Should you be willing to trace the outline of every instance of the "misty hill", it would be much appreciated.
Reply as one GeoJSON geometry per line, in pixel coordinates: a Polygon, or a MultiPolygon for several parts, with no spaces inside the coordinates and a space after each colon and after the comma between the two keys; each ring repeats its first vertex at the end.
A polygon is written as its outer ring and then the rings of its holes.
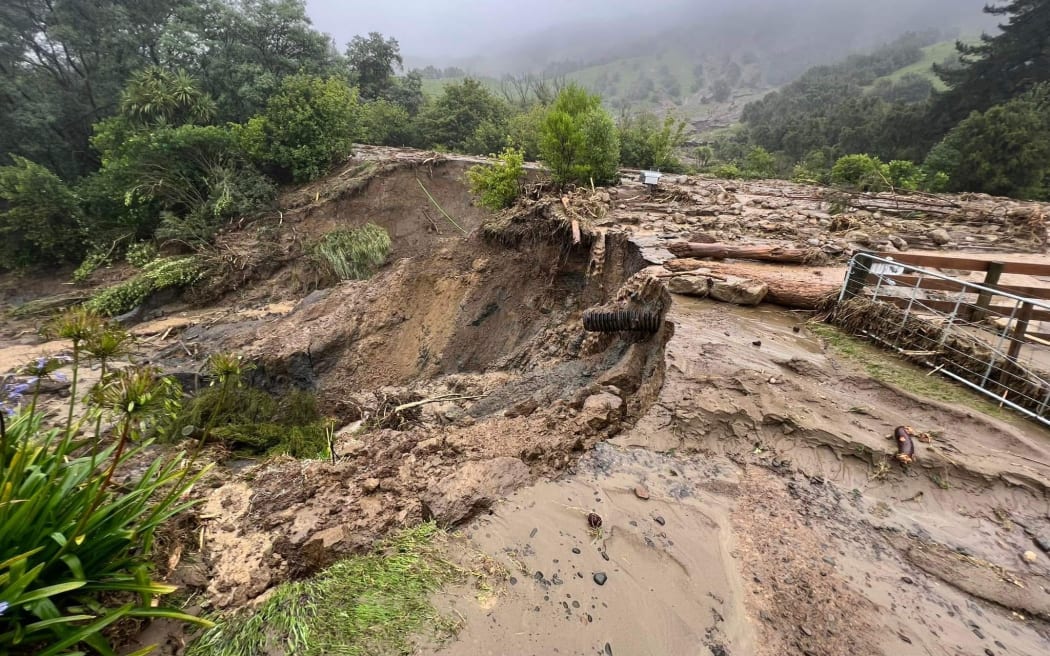
{"type": "MultiPolygon", "coordinates": [[[[486,84],[496,90],[501,75],[528,73],[577,81],[602,95],[610,109],[656,108],[676,111],[702,129],[724,126],[736,121],[745,104],[795,79],[813,66],[832,63],[853,53],[873,50],[911,31],[930,34],[923,46],[944,42],[925,59],[909,63],[922,73],[951,53],[951,42],[961,34],[976,34],[992,25],[980,12],[983,2],[971,0],[930,0],[918,4],[909,0],[889,0],[877,4],[852,0],[789,0],[781,2],[750,0],[728,7],[709,2],[667,9],[656,15],[605,16],[590,22],[567,22],[563,26],[521,36],[507,35],[512,44],[484,49],[484,55],[457,61],[431,61],[436,67],[453,66],[476,77],[491,78],[486,84]]],[[[417,58],[407,58],[410,64],[423,63],[417,58]]],[[[440,85],[434,81],[429,82],[431,91],[440,85]]]]}

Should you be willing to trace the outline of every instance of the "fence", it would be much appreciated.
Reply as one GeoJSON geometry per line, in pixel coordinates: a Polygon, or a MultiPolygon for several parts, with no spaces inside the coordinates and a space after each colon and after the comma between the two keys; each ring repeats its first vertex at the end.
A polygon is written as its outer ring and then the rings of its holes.
{"type": "Polygon", "coordinates": [[[1050,288],[998,284],[1003,274],[1050,276],[1050,265],[1015,262],[995,262],[957,257],[902,254],[890,257],[862,252],[853,258],[833,318],[842,327],[863,334],[928,367],[1041,422],[1050,426],[1050,288]],[[981,284],[922,267],[986,272],[981,284]]]}

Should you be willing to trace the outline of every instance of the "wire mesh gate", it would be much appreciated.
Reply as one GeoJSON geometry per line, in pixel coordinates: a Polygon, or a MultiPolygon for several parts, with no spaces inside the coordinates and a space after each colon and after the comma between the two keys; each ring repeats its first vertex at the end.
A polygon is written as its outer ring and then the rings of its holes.
{"type": "MultiPolygon", "coordinates": [[[[999,403],[1050,426],[1050,302],[1050,289],[996,285],[1005,265],[987,262],[985,284],[973,282],[881,256],[861,252],[852,258],[834,317],[840,326],[867,336],[913,360],[995,399],[999,403]]],[[[1044,265],[1025,265],[1032,272],[1044,265]]],[[[929,258],[947,261],[951,258],[929,258]]]]}

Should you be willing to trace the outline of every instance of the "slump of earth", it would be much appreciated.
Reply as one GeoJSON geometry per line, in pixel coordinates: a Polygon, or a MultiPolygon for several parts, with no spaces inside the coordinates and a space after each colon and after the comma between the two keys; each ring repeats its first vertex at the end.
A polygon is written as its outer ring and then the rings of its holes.
{"type": "MultiPolygon", "coordinates": [[[[665,242],[700,230],[719,240],[801,245],[823,251],[833,262],[808,274],[834,285],[842,279],[843,261],[857,244],[1039,254],[1046,250],[1046,206],[984,197],[946,197],[936,222],[884,217],[874,207],[829,215],[830,198],[802,185],[674,178],[653,195],[627,177],[619,187],[552,196],[539,184],[516,209],[496,216],[473,205],[462,176],[475,159],[365,147],[344,169],[315,184],[283,194],[280,217],[227,229],[218,239],[223,281],[177,298],[155,298],[124,320],[139,339],[136,356],[176,376],[189,391],[208,384],[200,373],[209,354],[233,350],[256,365],[247,383],[267,391],[313,390],[336,427],[332,460],[224,458],[197,488],[202,501],[166,543],[160,574],[184,590],[197,612],[218,613],[254,608],[283,581],[304,580],[397,530],[431,520],[460,532],[451,549],[483,554],[497,565],[492,595],[453,585],[434,596],[438,610],[458,620],[454,638],[416,644],[423,654],[872,654],[1046,654],[1050,632],[1050,432],[957,389],[947,398],[904,382],[937,378],[863,345],[891,374],[878,377],[842,351],[812,315],[767,305],[748,308],[671,294],[661,276],[665,242]],[[303,244],[330,231],[369,223],[386,228],[394,243],[388,263],[371,279],[321,286],[303,262],[303,244]],[[655,317],[655,331],[587,332],[583,313],[595,308],[655,317]],[[934,436],[907,469],[892,461],[892,429],[905,424],[934,436]]],[[[65,345],[38,337],[33,317],[6,321],[0,335],[0,371],[65,345]]],[[[182,654],[188,638],[179,626],[158,621],[128,641],[127,650],[160,641],[166,654],[182,654]]],[[[12,306],[64,290],[60,282],[41,277],[4,282],[3,302],[12,306]]],[[[96,273],[95,285],[127,274],[117,269],[96,273]]],[[[44,400],[58,405],[65,390],[56,384],[44,400]]]]}

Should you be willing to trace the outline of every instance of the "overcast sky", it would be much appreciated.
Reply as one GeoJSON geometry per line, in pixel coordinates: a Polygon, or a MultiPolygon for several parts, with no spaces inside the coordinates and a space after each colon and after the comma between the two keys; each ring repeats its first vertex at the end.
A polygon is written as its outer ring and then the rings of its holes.
{"type": "MultiPolygon", "coordinates": [[[[618,39],[629,40],[647,23],[658,22],[665,26],[676,26],[676,19],[688,15],[694,20],[716,23],[718,14],[731,12],[757,22],[771,13],[762,8],[777,7],[781,16],[835,14],[852,17],[852,25],[835,28],[862,31],[867,24],[885,20],[887,12],[904,21],[921,14],[928,22],[931,15],[939,18],[947,13],[978,18],[985,0],[802,0],[383,0],[307,0],[308,11],[318,29],[331,35],[341,50],[354,35],[375,31],[397,38],[410,65],[421,60],[450,63],[462,57],[490,54],[523,42],[532,34],[587,24],[590,34],[601,33],[600,27],[603,23],[620,25],[621,29],[607,31],[602,37],[605,42],[618,39]],[[794,11],[803,7],[810,11],[794,11]]],[[[913,24],[915,28],[932,27],[913,24]]]]}
{"type": "MultiPolygon", "coordinates": [[[[341,48],[355,35],[376,31],[398,39],[405,55],[453,59],[478,53],[480,48],[505,42],[509,35],[519,36],[558,24],[571,24],[583,21],[658,11],[664,13],[697,4],[697,0],[549,0],[403,0],[391,1],[333,0],[307,0],[308,11],[318,29],[331,35],[341,48]]],[[[733,0],[698,0],[714,4],[733,4],[733,0]]]]}

